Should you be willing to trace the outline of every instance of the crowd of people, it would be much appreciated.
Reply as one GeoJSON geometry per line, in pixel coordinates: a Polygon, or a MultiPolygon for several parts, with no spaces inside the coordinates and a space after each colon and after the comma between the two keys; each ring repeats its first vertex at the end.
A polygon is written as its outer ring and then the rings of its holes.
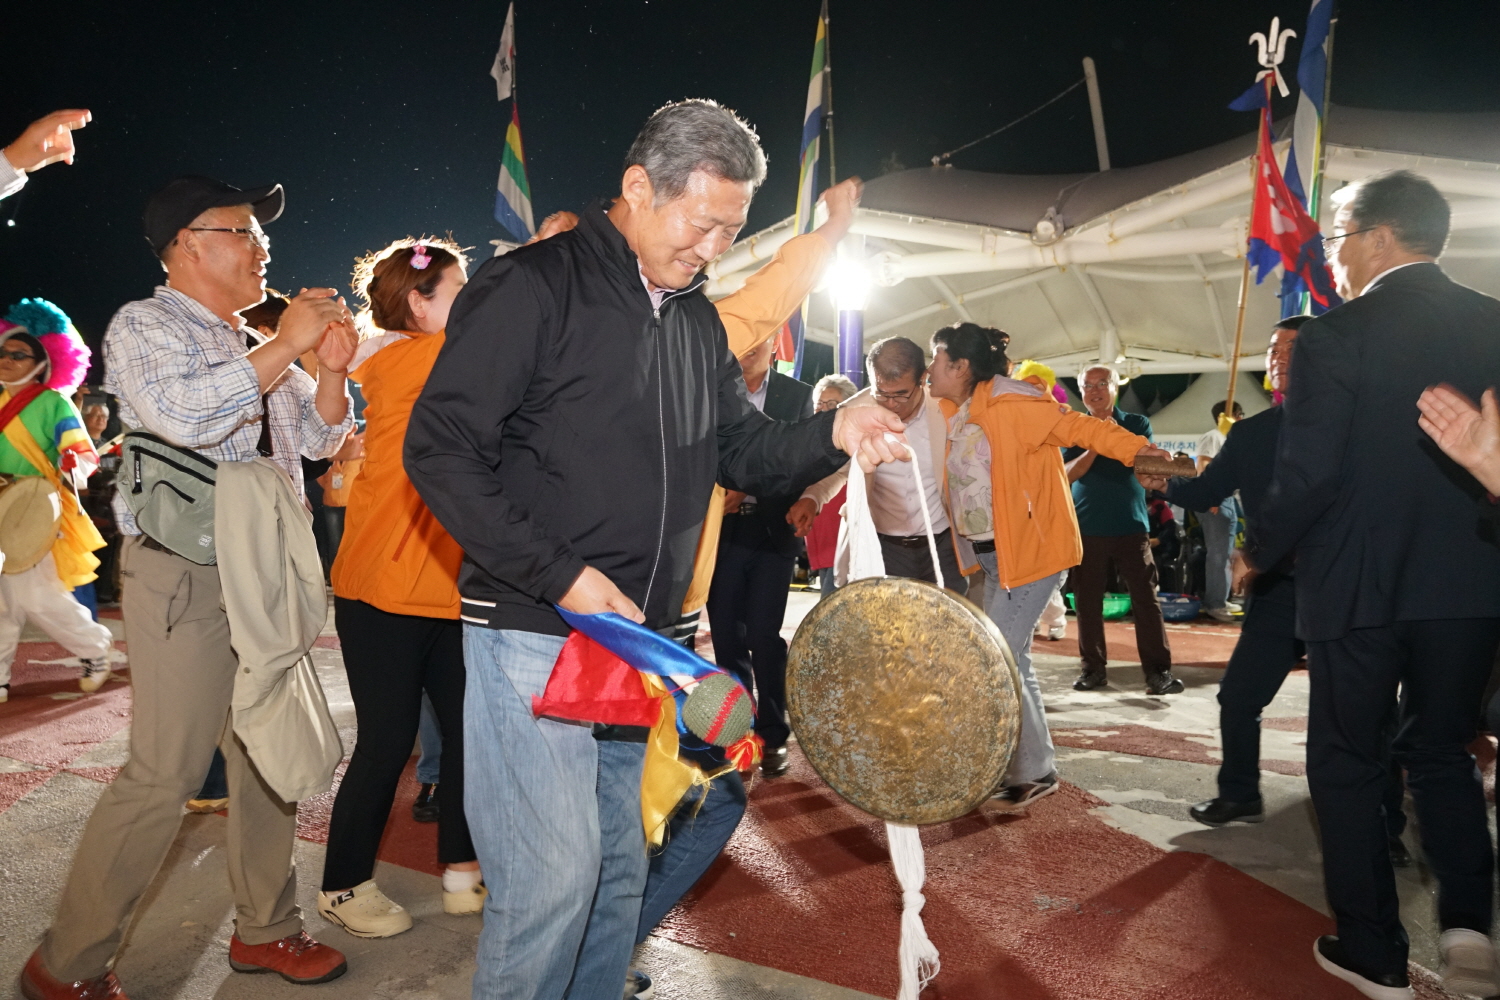
{"type": "MultiPolygon", "coordinates": [[[[88,352],[60,309],[27,300],[0,325],[0,473],[59,497],[33,562],[7,551],[0,581],[0,659],[8,665],[28,617],[79,657],[86,692],[108,679],[111,641],[73,588],[120,583],[134,701],[129,760],[90,817],[50,929],[20,974],[29,1000],[125,998],[113,968],[127,926],[178,834],[184,803],[228,808],[228,863],[236,913],[230,966],[312,985],[344,974],[345,955],[304,931],[292,854],[301,761],[296,699],[250,705],[242,688],[274,658],[238,610],[249,528],[190,507],[243,496],[239,469],[271,470],[292,503],[318,509],[325,566],[285,542],[286,603],[327,574],[359,733],[333,806],[317,911],[354,937],[387,938],[411,928],[411,913],[375,883],[376,850],[414,744],[421,740],[419,819],[436,822],[444,910],[480,916],[475,998],[649,999],[654,987],[630,954],[718,857],[745,812],[747,775],[776,779],[789,769],[784,616],[800,551],[828,598],[844,575],[838,541],[849,475],[863,479],[887,574],[943,583],[987,613],[1014,654],[1021,683],[1020,743],[994,796],[1010,807],[1034,804],[1060,785],[1031,643],[1061,634],[1063,583],[1071,575],[1082,661],[1076,691],[1108,685],[1103,598],[1112,571],[1128,589],[1146,692],[1179,694],[1157,591],[1171,507],[1196,512],[1205,538],[1205,611],[1231,621],[1231,593],[1246,592],[1243,628],[1219,690],[1223,752],[1216,797],[1191,809],[1205,825],[1260,821],[1259,715],[1304,656],[1312,682],[1307,767],[1337,932],[1314,943],[1318,963],[1374,1000],[1412,996],[1392,868],[1405,863],[1403,798],[1409,788],[1435,879],[1447,985],[1481,996],[1500,991],[1490,939],[1494,865],[1482,786],[1469,751],[1500,636],[1500,408],[1490,387],[1500,380],[1500,303],[1452,283],[1435,264],[1447,237],[1448,205],[1427,180],[1398,171],[1350,187],[1327,240],[1346,304],[1322,317],[1288,316],[1272,331],[1266,366],[1276,405],[1200,442],[1196,478],[1137,475],[1140,456],[1162,457],[1146,417],[1119,408],[1120,374],[1105,363],[1078,372],[1083,411],[1071,409],[1047,366],[1013,359],[1009,334],[969,322],[874,343],[866,358],[867,389],[838,374],[810,386],[775,369],[775,334],[818,282],[853,220],[862,185],[852,178],[825,191],[826,222],[789,242],[737,292],[710,303],[703,268],[735,240],[766,167],[754,130],[713,101],[682,100],[653,113],[627,153],[618,196],[548,218],[530,244],[476,266],[451,239],[402,237],[356,261],[357,316],[333,287],[268,293],[269,226],[286,207],[280,184],[244,189],[206,177],[179,177],[147,199],[144,234],[166,277],[149,297],[120,307],[104,336],[104,380],[135,463],[105,517],[89,478],[121,447],[103,403],[73,404],[88,352]],[[681,748],[700,773],[657,829],[642,817],[653,727],[537,713],[578,616],[612,612],[693,648],[705,611],[717,663],[755,697],[754,737],[744,755],[681,748]]],[[[64,111],[36,123],[0,157],[0,197],[51,161],[70,160],[88,112],[64,111]]]]}

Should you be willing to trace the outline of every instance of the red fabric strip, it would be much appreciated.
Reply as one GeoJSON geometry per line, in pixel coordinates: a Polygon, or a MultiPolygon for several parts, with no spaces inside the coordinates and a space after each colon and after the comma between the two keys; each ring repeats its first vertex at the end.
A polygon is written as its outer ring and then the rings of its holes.
{"type": "Polygon", "coordinates": [[[533,715],[569,721],[652,727],[659,721],[662,702],[647,691],[639,673],[627,663],[581,632],[573,631],[559,655],[542,696],[533,698],[533,715]]]}

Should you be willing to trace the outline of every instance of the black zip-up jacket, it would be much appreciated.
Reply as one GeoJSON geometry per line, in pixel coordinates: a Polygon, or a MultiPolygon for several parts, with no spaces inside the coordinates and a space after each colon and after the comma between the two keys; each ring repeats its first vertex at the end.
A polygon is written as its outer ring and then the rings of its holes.
{"type": "Polygon", "coordinates": [[[444,345],[411,417],[404,448],[406,470],[425,503],[466,552],[459,580],[463,620],[496,628],[565,636],[570,630],[553,608],[588,564],[602,572],[642,609],[650,628],[665,628],[678,620],[714,481],[757,495],[796,494],[848,460],[832,443],[832,412],[796,423],[773,421],[753,408],[715,308],[701,292],[702,275],[653,310],[634,254],[598,202],[584,213],[576,229],[485,262],[453,304],[444,345]]]}

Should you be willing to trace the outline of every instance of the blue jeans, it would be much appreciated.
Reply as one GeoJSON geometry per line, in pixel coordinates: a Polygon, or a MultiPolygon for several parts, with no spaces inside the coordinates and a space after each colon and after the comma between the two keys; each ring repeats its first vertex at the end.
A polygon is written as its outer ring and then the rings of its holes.
{"type": "Polygon", "coordinates": [[[464,625],[467,684],[465,705],[466,807],[479,860],[489,886],[472,991],[475,1000],[618,1000],[625,980],[646,879],[647,857],[639,802],[645,744],[595,741],[588,726],[533,717],[532,697],[542,694],[564,638],[528,633],[464,625]]]}
{"type": "Polygon", "coordinates": [[[1237,500],[1229,496],[1218,506],[1218,513],[1200,512],[1198,516],[1204,534],[1205,550],[1205,587],[1204,604],[1206,610],[1218,610],[1226,607],[1232,583],[1232,560],[1238,512],[1237,500]]]}
{"type": "Polygon", "coordinates": [[[669,823],[665,842],[661,850],[651,858],[635,941],[643,942],[662,919],[692,887],[717,858],[735,831],[746,809],[747,795],[741,776],[734,770],[712,780],[706,795],[700,788],[691,789],[669,823]]]}
{"type": "Polygon", "coordinates": [[[978,559],[987,576],[986,597],[986,612],[1002,634],[1016,661],[1021,682],[1021,730],[1018,744],[1003,781],[1007,786],[1039,781],[1055,771],[1055,752],[1046,720],[1044,703],[1032,662],[1031,651],[1034,629],[1059,580],[1060,573],[1009,590],[999,585],[996,556],[992,553],[978,553],[978,559]]]}
{"type": "Polygon", "coordinates": [[[438,784],[440,775],[442,742],[441,732],[435,711],[427,694],[423,692],[418,737],[420,748],[420,756],[415,770],[417,781],[422,784],[438,784]]]}

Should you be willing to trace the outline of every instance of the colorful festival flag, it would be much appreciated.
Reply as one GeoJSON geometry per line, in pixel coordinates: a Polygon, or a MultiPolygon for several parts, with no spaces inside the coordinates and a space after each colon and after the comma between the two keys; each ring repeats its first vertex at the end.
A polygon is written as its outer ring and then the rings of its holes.
{"type": "Polygon", "coordinates": [[[526,171],[515,85],[514,4],[509,7],[498,51],[490,74],[496,81],[499,101],[510,99],[512,103],[511,121],[507,129],[497,187],[494,216],[519,241],[529,240],[535,232],[530,191],[526,171]]]}
{"type": "MultiPolygon", "coordinates": [[[[823,1],[816,28],[814,49],[801,142],[798,191],[793,229],[798,236],[811,231],[818,194],[818,168],[820,157],[821,137],[827,105],[828,78],[829,68],[827,56],[828,22],[827,0],[823,1]]],[[[793,377],[800,377],[803,362],[807,305],[805,301],[786,323],[778,337],[777,355],[780,368],[784,371],[789,368],[793,377]]]]}
{"type": "Polygon", "coordinates": [[[1270,81],[1267,77],[1262,94],[1256,182],[1253,192],[1248,254],[1250,262],[1257,270],[1256,282],[1260,283],[1279,264],[1284,268],[1283,297],[1287,293],[1288,279],[1293,279],[1310,293],[1314,313],[1320,313],[1341,303],[1324,254],[1321,232],[1300,201],[1289,189],[1278,165],[1271,139],[1271,120],[1269,102],[1270,81]]]}
{"type": "Polygon", "coordinates": [[[1316,217],[1317,209],[1316,200],[1323,138],[1324,98],[1328,65],[1328,45],[1334,0],[1313,0],[1302,42],[1296,77],[1300,88],[1291,144],[1285,172],[1286,185],[1316,217]]]}

